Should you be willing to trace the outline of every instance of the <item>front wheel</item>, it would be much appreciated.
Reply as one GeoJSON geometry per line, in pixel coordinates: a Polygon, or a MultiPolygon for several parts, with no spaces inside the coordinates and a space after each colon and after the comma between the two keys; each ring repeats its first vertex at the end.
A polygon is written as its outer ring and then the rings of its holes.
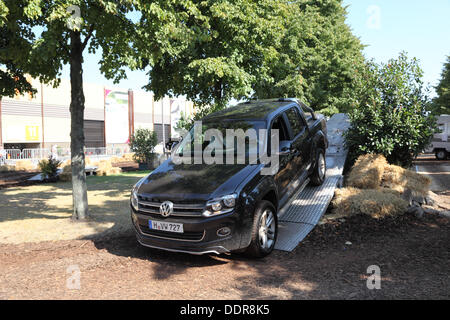
{"type": "Polygon", "coordinates": [[[258,205],[255,211],[254,220],[252,228],[252,236],[250,246],[246,249],[246,254],[252,257],[261,258],[265,257],[273,251],[277,237],[278,229],[278,224],[276,211],[272,203],[264,200],[258,203],[258,205]]]}
{"type": "Polygon", "coordinates": [[[447,158],[447,154],[446,150],[439,150],[435,152],[436,159],[441,160],[446,160],[447,158]]]}
{"type": "Polygon", "coordinates": [[[313,170],[314,170],[311,176],[311,183],[316,186],[318,186],[322,185],[325,179],[326,175],[326,167],[325,152],[323,149],[319,148],[317,150],[316,161],[315,166],[313,170]]]}

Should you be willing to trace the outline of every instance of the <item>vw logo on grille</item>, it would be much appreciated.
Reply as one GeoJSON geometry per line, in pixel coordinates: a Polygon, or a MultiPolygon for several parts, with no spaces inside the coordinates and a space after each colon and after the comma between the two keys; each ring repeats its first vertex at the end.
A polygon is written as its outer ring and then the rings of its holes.
{"type": "Polygon", "coordinates": [[[167,217],[171,214],[173,213],[173,203],[169,201],[166,201],[161,204],[159,209],[160,213],[163,217],[167,217]]]}

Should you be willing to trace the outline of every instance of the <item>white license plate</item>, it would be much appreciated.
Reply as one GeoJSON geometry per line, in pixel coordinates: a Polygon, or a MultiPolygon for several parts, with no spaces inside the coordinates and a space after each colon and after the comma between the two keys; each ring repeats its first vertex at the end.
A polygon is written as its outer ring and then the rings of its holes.
{"type": "Polygon", "coordinates": [[[178,233],[183,233],[183,224],[179,223],[166,222],[149,220],[149,228],[155,230],[178,233]]]}

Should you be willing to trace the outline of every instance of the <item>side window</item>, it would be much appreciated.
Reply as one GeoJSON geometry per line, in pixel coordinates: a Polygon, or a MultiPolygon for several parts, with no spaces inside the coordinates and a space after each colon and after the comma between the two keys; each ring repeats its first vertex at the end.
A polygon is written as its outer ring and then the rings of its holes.
{"type": "Polygon", "coordinates": [[[300,106],[306,119],[306,121],[308,121],[316,119],[315,115],[313,113],[314,111],[310,108],[302,104],[300,106]]]}
{"type": "Polygon", "coordinates": [[[289,120],[293,133],[294,137],[298,134],[303,130],[304,126],[303,120],[302,120],[298,110],[294,107],[285,112],[289,120]]]}
{"type": "Polygon", "coordinates": [[[279,116],[278,118],[273,121],[271,129],[278,129],[279,131],[279,139],[280,141],[289,140],[288,134],[285,122],[282,116],[279,116]]]}

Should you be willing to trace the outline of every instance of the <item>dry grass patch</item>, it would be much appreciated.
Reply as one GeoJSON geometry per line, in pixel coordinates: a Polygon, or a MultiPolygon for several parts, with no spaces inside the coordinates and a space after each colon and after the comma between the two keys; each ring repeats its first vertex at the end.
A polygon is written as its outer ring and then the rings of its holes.
{"type": "Polygon", "coordinates": [[[359,157],[352,168],[348,176],[347,183],[348,186],[357,188],[366,189],[375,189],[380,187],[384,172],[385,168],[388,164],[384,156],[380,155],[372,154],[367,154],[359,157]]]}
{"type": "Polygon", "coordinates": [[[60,180],[65,182],[73,180],[72,179],[72,174],[70,161],[69,163],[65,165],[62,167],[62,171],[59,176],[59,178],[60,180]]]}
{"type": "Polygon", "coordinates": [[[406,201],[401,198],[400,193],[394,190],[386,189],[359,189],[350,187],[348,188],[336,189],[335,196],[332,203],[334,207],[333,213],[340,215],[350,215],[364,214],[369,215],[374,218],[381,218],[387,216],[393,216],[402,214],[406,211],[408,204],[406,201]]]}
{"type": "Polygon", "coordinates": [[[101,236],[108,234],[121,234],[125,232],[131,232],[132,226],[130,222],[129,203],[130,190],[135,183],[149,172],[134,172],[115,176],[103,177],[92,176],[87,178],[89,211],[91,218],[88,222],[72,222],[70,218],[72,214],[72,187],[70,182],[62,182],[10,188],[0,190],[0,243],[11,243],[34,242],[56,240],[67,240],[101,236]]]}
{"type": "Polygon", "coordinates": [[[123,154],[121,158],[122,160],[122,161],[126,162],[135,161],[133,157],[134,157],[134,153],[127,153],[123,154]]]}
{"type": "Polygon", "coordinates": [[[0,172],[6,172],[15,171],[15,166],[9,165],[3,165],[1,166],[0,167],[0,172]]]}
{"type": "Polygon", "coordinates": [[[104,176],[113,175],[121,173],[121,168],[112,166],[112,162],[109,160],[100,160],[97,166],[96,174],[99,176],[104,176]]]}
{"type": "Polygon", "coordinates": [[[33,164],[33,162],[29,160],[17,160],[15,164],[15,170],[20,171],[24,171],[33,170],[37,167],[33,164]]]}
{"type": "Polygon", "coordinates": [[[387,165],[384,171],[381,186],[387,188],[403,193],[406,189],[410,189],[414,195],[420,195],[425,197],[428,194],[431,183],[431,179],[429,177],[422,175],[410,170],[394,165],[387,165]]]}
{"type": "Polygon", "coordinates": [[[419,174],[413,171],[394,165],[388,164],[384,156],[373,154],[367,154],[359,157],[350,171],[347,181],[347,188],[337,189],[335,193],[335,197],[332,203],[334,207],[333,214],[340,216],[347,215],[366,214],[376,218],[403,214],[407,209],[409,203],[402,198],[402,194],[408,189],[412,191],[413,195],[427,196],[431,180],[427,177],[419,174]]]}

